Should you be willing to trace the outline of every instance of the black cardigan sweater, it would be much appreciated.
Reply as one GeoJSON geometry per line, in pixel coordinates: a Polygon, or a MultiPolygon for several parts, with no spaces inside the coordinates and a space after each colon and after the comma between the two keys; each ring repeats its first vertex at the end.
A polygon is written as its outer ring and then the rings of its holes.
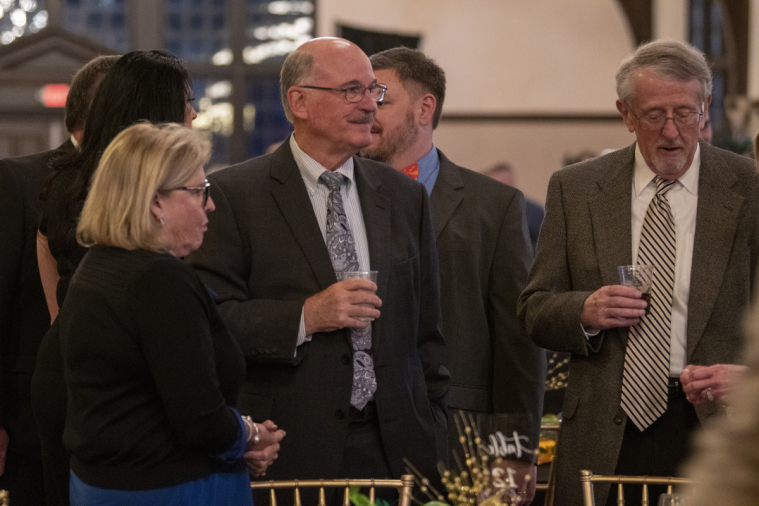
{"type": "Polygon", "coordinates": [[[119,248],[95,246],[85,257],[73,278],[59,316],[68,400],[64,443],[72,453],[72,469],[81,480],[92,486],[122,490],[144,490],[178,485],[216,473],[240,471],[244,465],[240,458],[230,462],[218,457],[234,446],[241,434],[238,418],[232,409],[245,375],[244,358],[239,346],[226,329],[205,287],[191,268],[171,255],[142,250],[129,251],[119,248]]]}

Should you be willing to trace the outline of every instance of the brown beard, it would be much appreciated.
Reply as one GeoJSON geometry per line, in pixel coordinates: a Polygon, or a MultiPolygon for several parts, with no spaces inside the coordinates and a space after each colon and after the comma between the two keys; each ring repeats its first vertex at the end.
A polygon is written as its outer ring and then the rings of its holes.
{"type": "Polygon", "coordinates": [[[409,111],[404,122],[393,131],[387,131],[383,129],[378,145],[373,148],[364,148],[359,153],[362,157],[377,161],[384,163],[389,163],[396,155],[405,151],[415,142],[418,137],[418,132],[415,127],[414,115],[412,111],[409,111]]]}

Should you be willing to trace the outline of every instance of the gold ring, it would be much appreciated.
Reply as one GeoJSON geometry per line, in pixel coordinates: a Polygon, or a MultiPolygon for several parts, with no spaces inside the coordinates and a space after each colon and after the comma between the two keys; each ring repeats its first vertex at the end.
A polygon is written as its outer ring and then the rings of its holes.
{"type": "Polygon", "coordinates": [[[712,392],[711,387],[710,386],[706,391],[706,395],[709,401],[714,401],[714,396],[712,392]]]}

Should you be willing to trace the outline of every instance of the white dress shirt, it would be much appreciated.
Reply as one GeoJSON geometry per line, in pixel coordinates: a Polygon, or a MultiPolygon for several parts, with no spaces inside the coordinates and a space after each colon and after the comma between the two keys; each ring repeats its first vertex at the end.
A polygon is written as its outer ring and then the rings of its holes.
{"type": "MultiPolygon", "coordinates": [[[[366,231],[357,188],[355,183],[353,159],[352,156],[340,167],[335,170],[345,176],[345,182],[341,187],[341,192],[344,208],[350,228],[352,232],[359,264],[359,270],[364,271],[370,270],[370,261],[366,231]]],[[[327,202],[329,193],[329,189],[325,183],[318,181],[321,174],[328,170],[300,149],[293,134],[288,141],[294,158],[307,189],[322,235],[326,244],[327,202]]],[[[297,344],[298,346],[311,339],[311,335],[306,335],[304,320],[304,310],[302,310],[297,344]]]]}
{"type": "MultiPolygon", "coordinates": [[[[675,277],[671,321],[670,376],[678,378],[686,364],[686,347],[689,292],[698,199],[698,184],[700,168],[700,147],[698,145],[691,165],[666,194],[670,206],[675,224],[676,244],[675,277]]],[[[647,165],[638,146],[636,146],[632,193],[632,263],[636,263],[641,232],[644,219],[650,202],[656,193],[655,174],[647,165]]]]}

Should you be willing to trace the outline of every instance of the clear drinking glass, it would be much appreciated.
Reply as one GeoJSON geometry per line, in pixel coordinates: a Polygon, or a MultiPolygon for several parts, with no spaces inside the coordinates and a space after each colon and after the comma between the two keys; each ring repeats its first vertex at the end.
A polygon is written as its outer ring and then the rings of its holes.
{"type": "MultiPolygon", "coordinates": [[[[368,279],[376,285],[377,281],[377,277],[378,271],[346,271],[336,272],[337,281],[340,282],[349,279],[357,278],[368,279]]],[[[375,318],[356,318],[362,321],[373,321],[375,318]]],[[[370,304],[366,304],[367,307],[375,307],[370,304]]]]}
{"type": "Polygon", "coordinates": [[[648,303],[644,314],[648,315],[650,310],[651,291],[655,267],[648,265],[638,264],[636,265],[628,265],[618,266],[619,279],[621,285],[635,288],[642,292],[642,298],[648,303]]]}

